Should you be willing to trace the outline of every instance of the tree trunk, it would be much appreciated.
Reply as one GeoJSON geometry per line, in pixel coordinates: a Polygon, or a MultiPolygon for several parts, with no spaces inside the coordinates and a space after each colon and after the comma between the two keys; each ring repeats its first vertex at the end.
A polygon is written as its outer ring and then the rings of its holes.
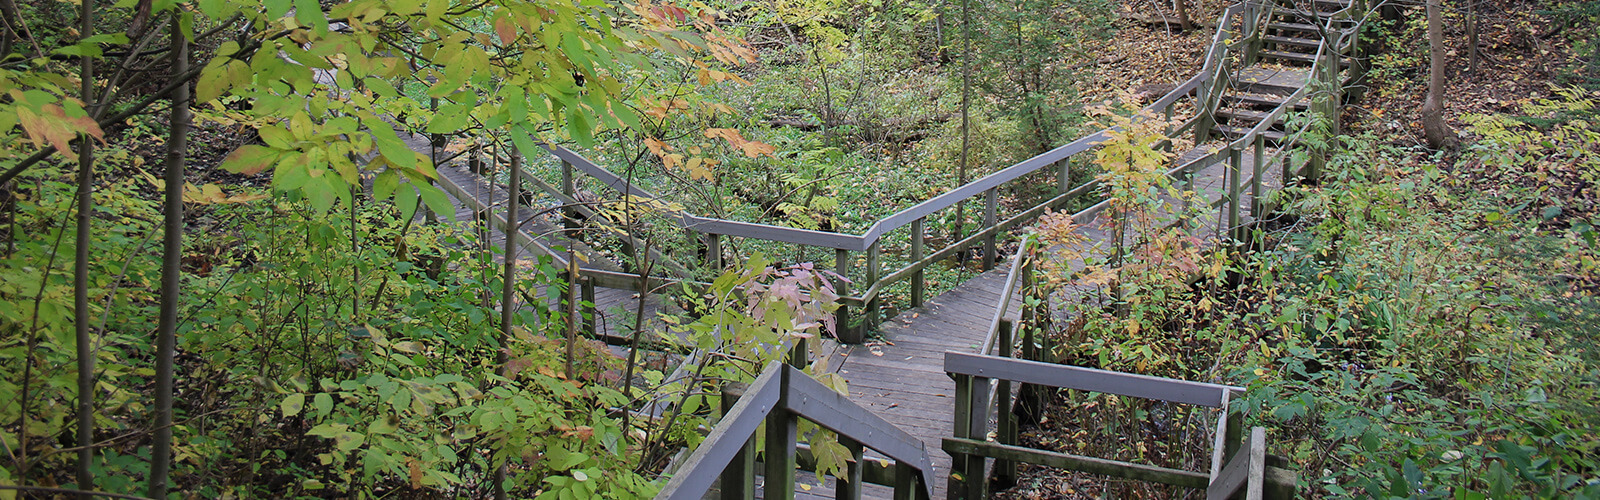
{"type": "Polygon", "coordinates": [[[1478,23],[1477,0],[1466,0],[1468,13],[1466,25],[1469,49],[1469,73],[1476,75],[1479,68],[1480,55],[1478,46],[1479,42],[1478,23]]]}
{"type": "MultiPolygon", "coordinates": [[[[78,207],[77,211],[76,258],[74,273],[74,318],[76,342],[78,399],[77,415],[78,461],[76,469],[77,490],[95,490],[91,467],[94,455],[95,358],[91,332],[88,294],[91,233],[93,217],[93,192],[94,144],[90,136],[82,133],[79,137],[79,153],[77,179],[78,207]]],[[[94,86],[94,57],[84,56],[81,60],[81,98],[84,103],[95,103],[94,86]]],[[[81,3],[80,20],[80,38],[92,37],[94,25],[94,1],[86,0],[81,3]]]]}
{"type": "Polygon", "coordinates": [[[1175,0],[1175,7],[1181,26],[1184,31],[1189,31],[1192,29],[1192,25],[1187,7],[1188,0],[1175,0]]]}
{"type": "MultiPolygon", "coordinates": [[[[956,188],[967,183],[970,142],[970,116],[969,112],[971,69],[971,29],[970,0],[962,0],[962,36],[963,42],[961,104],[961,149],[956,188]]],[[[964,201],[955,205],[955,223],[952,228],[949,240],[953,243],[964,239],[964,201]]],[[[964,261],[966,253],[963,249],[959,254],[958,261],[964,261]]]]}
{"type": "MultiPolygon", "coordinates": [[[[166,156],[163,259],[160,301],[160,313],[156,347],[156,402],[150,476],[147,497],[166,499],[171,458],[173,381],[174,375],[175,336],[179,298],[184,217],[183,194],[186,139],[188,130],[190,90],[186,82],[172,93],[170,127],[166,156]]],[[[173,74],[180,75],[187,71],[187,41],[180,28],[185,25],[174,11],[171,27],[173,74]]]]}
{"type": "Polygon", "coordinates": [[[1441,0],[1428,0],[1426,6],[1430,52],[1430,71],[1427,95],[1421,109],[1421,121],[1426,142],[1433,149],[1448,149],[1454,147],[1456,140],[1454,132],[1445,121],[1443,116],[1446,66],[1441,16],[1439,4],[1441,0]]]}

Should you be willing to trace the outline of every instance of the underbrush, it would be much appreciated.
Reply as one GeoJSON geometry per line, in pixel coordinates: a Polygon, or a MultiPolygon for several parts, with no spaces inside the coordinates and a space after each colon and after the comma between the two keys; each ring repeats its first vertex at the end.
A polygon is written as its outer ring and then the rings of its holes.
{"type": "MultiPolygon", "coordinates": [[[[1244,386],[1248,392],[1237,407],[1250,424],[1269,428],[1268,453],[1283,455],[1299,473],[1301,492],[1315,497],[1448,498],[1589,497],[1600,495],[1600,418],[1592,408],[1600,396],[1600,369],[1595,352],[1597,255],[1600,251],[1586,196],[1563,185],[1583,176],[1596,159],[1591,129],[1506,126],[1505,118],[1485,117],[1472,132],[1483,139],[1459,157],[1444,159],[1416,149],[1383,144],[1370,136],[1345,137],[1319,185],[1291,189],[1281,197],[1283,215],[1230,259],[1190,262],[1196,281],[1128,270],[1158,262],[1183,264],[1183,246],[1165,246],[1127,255],[1111,280],[1104,273],[1060,274],[1075,299],[1072,321],[1053,330],[1058,361],[1085,366],[1244,386]],[[1490,164],[1501,177],[1476,174],[1490,164]]],[[[1095,395],[1061,393],[1048,414],[1053,420],[1035,430],[1034,441],[1062,451],[1202,470],[1212,442],[1190,417],[1160,405],[1095,395]],[[1174,449],[1169,442],[1193,429],[1189,449],[1174,449]]],[[[1142,485],[1041,471],[1023,481],[1033,494],[1177,494],[1142,485]],[[1055,484],[1034,479],[1054,475],[1055,484]]],[[[1594,105],[1595,95],[1579,94],[1543,104],[1546,112],[1594,105]]]]}

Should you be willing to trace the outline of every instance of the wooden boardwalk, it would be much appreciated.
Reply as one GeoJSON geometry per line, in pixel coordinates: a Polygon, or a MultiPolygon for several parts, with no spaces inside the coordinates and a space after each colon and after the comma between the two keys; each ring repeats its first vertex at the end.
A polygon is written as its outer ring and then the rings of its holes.
{"type": "MultiPolygon", "coordinates": [[[[852,401],[921,440],[933,461],[935,498],[944,498],[951,459],[941,448],[941,439],[953,435],[954,381],[942,370],[946,351],[977,353],[987,336],[1010,269],[1002,264],[999,269],[976,275],[921,307],[900,313],[881,324],[879,337],[860,345],[826,345],[827,366],[847,380],[852,401]]],[[[509,258],[532,259],[544,254],[575,251],[588,257],[581,265],[587,269],[621,271],[615,261],[580,241],[566,238],[557,225],[559,215],[548,198],[508,216],[505,209],[507,191],[458,164],[438,165],[439,182],[457,208],[454,219],[460,224],[499,216],[517,222],[521,241],[509,258]]],[[[596,331],[615,341],[631,334],[633,317],[639,306],[638,295],[631,291],[595,287],[596,331]]],[[[1194,174],[1194,189],[1208,204],[1221,199],[1229,181],[1226,163],[1218,163],[1194,174]]],[[[1255,82],[1239,85],[1243,91],[1271,90],[1301,77],[1284,70],[1262,70],[1244,75],[1255,82]]],[[[799,497],[832,498],[833,478],[819,482],[814,474],[800,473],[796,479],[799,497]]],[[[1092,242],[1108,245],[1111,237],[1099,218],[1081,229],[1092,242]]],[[[1220,143],[1209,143],[1175,156],[1175,166],[1211,154],[1220,143]]],[[[1218,210],[1210,209],[1195,231],[1203,233],[1216,231],[1224,221],[1218,210]]],[[[478,229],[492,247],[503,248],[507,235],[493,224],[478,229]]],[[[1263,168],[1263,192],[1275,190],[1282,184],[1280,168],[1263,168]]],[[[892,498],[892,492],[888,487],[865,485],[864,498],[892,498]]],[[[428,153],[427,137],[400,133],[418,152],[428,153]]],[[[662,305],[657,297],[646,298],[646,317],[653,320],[662,305]]],[[[1248,153],[1240,170],[1247,173],[1255,169],[1248,153]]],[[[1015,305],[1005,314],[1014,319],[1019,314],[1015,305]]],[[[1249,207],[1248,188],[1243,191],[1249,207]]]]}
{"type": "MultiPolygon", "coordinates": [[[[880,338],[858,345],[839,346],[828,365],[847,380],[852,401],[923,441],[935,467],[934,498],[944,498],[951,457],[941,449],[942,439],[952,435],[954,428],[954,381],[943,372],[944,352],[977,353],[985,341],[1010,270],[1003,265],[992,271],[977,274],[953,289],[927,302],[923,307],[906,311],[880,325],[880,338]]],[[[1207,202],[1217,202],[1225,193],[1226,165],[1218,164],[1195,174],[1195,191],[1207,202]]],[[[833,498],[832,477],[820,483],[813,474],[801,473],[796,482],[812,489],[797,492],[797,498],[833,498]]],[[[1108,242],[1111,234],[1099,219],[1081,228],[1092,244],[1108,242]]],[[[892,498],[892,488],[868,484],[863,491],[863,498],[892,498]]],[[[1212,146],[1204,145],[1176,157],[1174,163],[1183,163],[1210,154],[1212,146]]],[[[1218,210],[1207,210],[1199,231],[1214,230],[1219,220],[1218,210]]],[[[1281,184],[1281,172],[1263,176],[1263,185],[1275,188],[1281,184]]],[[[1021,314],[1016,300],[1005,316],[1014,320],[1021,314]]],[[[1247,159],[1243,170],[1253,170],[1253,164],[1247,159]]]]}

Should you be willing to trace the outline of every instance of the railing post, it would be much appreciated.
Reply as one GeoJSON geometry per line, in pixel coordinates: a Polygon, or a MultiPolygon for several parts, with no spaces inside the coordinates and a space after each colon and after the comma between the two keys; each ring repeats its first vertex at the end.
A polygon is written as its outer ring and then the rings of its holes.
{"type": "Polygon", "coordinates": [[[1227,213],[1227,236],[1237,241],[1237,236],[1241,222],[1239,210],[1240,206],[1241,182],[1240,178],[1242,158],[1242,150],[1238,148],[1230,148],[1228,163],[1228,199],[1226,207],[1227,213]]]}
{"type": "Polygon", "coordinates": [[[798,369],[805,369],[809,364],[809,350],[807,337],[794,337],[795,341],[788,355],[788,359],[787,364],[798,369]]]}
{"type": "MultiPolygon", "coordinates": [[[[863,342],[864,334],[857,329],[850,326],[851,317],[848,304],[840,304],[835,313],[836,319],[836,336],[841,343],[850,344],[858,344],[863,342]]],[[[847,280],[850,263],[849,251],[844,249],[836,249],[836,272],[840,278],[835,282],[836,293],[841,297],[847,297],[850,293],[850,285],[847,280]]]]}
{"type": "MultiPolygon", "coordinates": [[[[997,222],[998,196],[998,187],[988,189],[985,194],[985,202],[983,218],[985,230],[993,229],[997,222]]],[[[992,270],[996,262],[996,244],[997,234],[993,233],[984,238],[984,257],[982,267],[984,271],[992,270]]]]}
{"type": "MultiPolygon", "coordinates": [[[[880,241],[874,241],[868,248],[866,252],[866,277],[862,287],[863,293],[878,284],[881,264],[880,241]]],[[[861,328],[864,336],[866,332],[877,330],[882,320],[880,313],[880,302],[879,298],[883,293],[883,289],[879,287],[879,292],[864,304],[864,316],[861,328]]]]}
{"type": "MultiPolygon", "coordinates": [[[[561,164],[562,179],[561,189],[563,194],[573,202],[577,202],[573,168],[570,162],[562,159],[561,164]]],[[[577,211],[575,207],[570,206],[562,209],[563,224],[567,238],[578,238],[580,226],[577,217],[577,211]]]]}
{"type": "Polygon", "coordinates": [[[897,462],[895,470],[895,484],[893,496],[894,500],[915,500],[919,498],[918,491],[919,482],[917,472],[913,467],[907,464],[897,462]]]}
{"type": "Polygon", "coordinates": [[[1266,139],[1264,135],[1258,135],[1254,143],[1252,170],[1251,197],[1252,202],[1251,213],[1252,217],[1258,222],[1264,217],[1264,203],[1261,199],[1265,156],[1265,143],[1266,139]]]}
{"type": "Polygon", "coordinates": [[[592,337],[597,335],[597,322],[598,318],[597,307],[595,304],[595,285],[593,279],[588,277],[581,277],[582,288],[583,314],[583,327],[585,332],[592,337]]]}
{"type": "Polygon", "coordinates": [[[704,235],[707,253],[706,258],[708,266],[717,271],[724,269],[721,234],[705,233],[704,235]]]}
{"type": "Polygon", "coordinates": [[[839,443],[849,450],[853,459],[845,465],[845,477],[837,478],[835,485],[835,499],[840,500],[860,500],[862,492],[864,453],[864,446],[855,440],[843,435],[838,435],[839,443]]]}
{"type": "MultiPolygon", "coordinates": [[[[953,434],[955,438],[968,438],[974,411],[972,404],[972,394],[974,390],[973,377],[965,374],[953,374],[955,385],[955,391],[953,423],[953,434]]],[[[951,452],[952,464],[948,475],[947,484],[950,499],[968,498],[963,494],[966,490],[967,478],[963,477],[968,471],[967,462],[978,457],[972,457],[962,453],[951,452]]]]}
{"type": "MultiPolygon", "coordinates": [[[[797,420],[794,414],[789,411],[786,401],[781,400],[767,417],[764,456],[764,499],[793,499],[794,493],[796,462],[797,420]]],[[[787,387],[787,374],[785,374],[783,387],[787,387]]]]}
{"type": "Polygon", "coordinates": [[[1174,146],[1172,141],[1175,128],[1173,124],[1173,117],[1176,100],[1165,105],[1163,113],[1164,127],[1163,137],[1167,138],[1164,150],[1168,152],[1172,152],[1174,146]]]}
{"type": "MultiPolygon", "coordinates": [[[[1057,175],[1058,195],[1063,194],[1070,190],[1070,173],[1071,157],[1062,159],[1059,163],[1059,167],[1057,175]]],[[[1168,134],[1170,135],[1170,115],[1169,116],[1168,134]]],[[[1170,105],[1168,109],[1170,113],[1170,105]]]]}
{"type": "MultiPolygon", "coordinates": [[[[740,500],[754,498],[755,490],[755,475],[756,441],[755,436],[750,436],[743,447],[735,455],[732,461],[722,473],[719,487],[721,500],[740,500]]],[[[721,409],[725,417],[748,388],[748,383],[731,382],[724,385],[722,392],[721,409]]]]}
{"type": "MultiPolygon", "coordinates": [[[[996,396],[998,400],[997,409],[997,440],[1002,444],[1013,445],[1017,444],[1017,424],[1012,406],[1011,387],[1013,382],[1003,378],[997,380],[996,396]]],[[[1011,358],[1013,353],[1013,339],[1014,325],[1010,319],[1001,319],[999,325],[997,355],[1003,358],[1011,358]]],[[[997,459],[994,468],[996,478],[1003,487],[1008,487],[1016,481],[1016,466],[1012,460],[997,459]]]]}
{"type": "MultiPolygon", "coordinates": [[[[925,218],[918,218],[910,224],[911,240],[911,255],[910,259],[913,263],[920,262],[925,256],[924,250],[925,242],[925,218]]],[[[926,288],[924,271],[920,267],[910,276],[910,296],[911,307],[915,308],[923,305],[926,288]]]]}

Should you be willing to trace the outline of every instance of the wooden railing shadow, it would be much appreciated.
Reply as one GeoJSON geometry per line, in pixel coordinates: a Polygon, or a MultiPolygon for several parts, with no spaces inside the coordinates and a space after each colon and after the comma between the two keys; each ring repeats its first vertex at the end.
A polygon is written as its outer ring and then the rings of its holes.
{"type": "MultiPolygon", "coordinates": [[[[943,440],[942,448],[954,458],[949,484],[949,499],[979,499],[987,497],[989,459],[1011,463],[1022,462],[1113,477],[1205,490],[1209,499],[1229,498],[1243,487],[1247,498],[1291,498],[1295,489],[1296,473],[1282,468],[1282,463],[1268,465],[1265,450],[1265,428],[1251,428],[1248,444],[1243,439],[1242,413],[1230,410],[1230,401],[1242,393],[1242,388],[977,354],[946,352],[945,371],[956,380],[955,436],[943,440]],[[992,380],[1117,395],[1218,409],[1220,413],[1216,427],[1211,470],[1205,473],[1030,448],[1019,446],[1015,433],[998,432],[995,441],[988,441],[988,414],[993,400],[986,389],[992,380]]],[[[1016,428],[1015,417],[1008,406],[997,412],[1001,427],[1016,428]]]]}
{"type": "Polygon", "coordinates": [[[712,431],[682,465],[656,498],[660,500],[700,500],[718,485],[721,499],[747,499],[755,497],[756,458],[760,454],[764,480],[763,497],[769,499],[793,498],[799,449],[797,419],[805,419],[836,433],[840,443],[854,455],[836,486],[837,499],[860,499],[863,481],[884,482],[893,486],[896,500],[930,500],[933,466],[922,442],[790,365],[771,362],[754,382],[747,386],[712,431]],[[891,460],[892,473],[866,473],[873,464],[863,456],[868,448],[891,460]],[[765,422],[764,449],[756,450],[756,432],[765,422]]]}

